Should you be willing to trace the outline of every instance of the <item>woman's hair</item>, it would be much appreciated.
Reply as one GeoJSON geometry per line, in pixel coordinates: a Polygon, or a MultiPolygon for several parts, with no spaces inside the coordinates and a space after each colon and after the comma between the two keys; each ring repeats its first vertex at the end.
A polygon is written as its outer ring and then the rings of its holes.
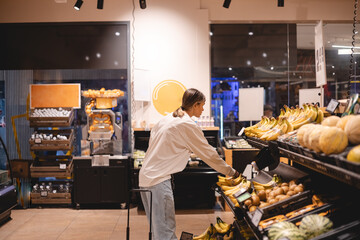
{"type": "Polygon", "coordinates": [[[196,103],[205,101],[206,99],[204,94],[198,90],[193,88],[190,88],[185,91],[182,98],[182,103],[181,107],[180,107],[173,112],[173,117],[180,117],[180,118],[184,116],[185,111],[190,109],[196,103]]]}

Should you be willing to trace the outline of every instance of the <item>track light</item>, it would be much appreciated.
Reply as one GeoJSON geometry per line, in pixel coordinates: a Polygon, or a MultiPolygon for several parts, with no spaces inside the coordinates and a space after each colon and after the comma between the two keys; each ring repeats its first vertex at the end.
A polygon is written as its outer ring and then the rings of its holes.
{"type": "Polygon", "coordinates": [[[284,7],[284,0],[278,0],[278,7],[284,7]]]}
{"type": "Polygon", "coordinates": [[[103,9],[104,0],[98,0],[97,3],[97,9],[103,9]]]}
{"type": "Polygon", "coordinates": [[[146,0],[139,0],[140,6],[141,9],[145,9],[146,7],[146,0]]]}
{"type": "Polygon", "coordinates": [[[82,6],[83,2],[82,0],[77,0],[74,6],[74,9],[79,10],[80,10],[81,6],[82,6]]]}
{"type": "Polygon", "coordinates": [[[229,8],[231,1],[232,0],[224,0],[223,7],[225,8],[229,8]]]}

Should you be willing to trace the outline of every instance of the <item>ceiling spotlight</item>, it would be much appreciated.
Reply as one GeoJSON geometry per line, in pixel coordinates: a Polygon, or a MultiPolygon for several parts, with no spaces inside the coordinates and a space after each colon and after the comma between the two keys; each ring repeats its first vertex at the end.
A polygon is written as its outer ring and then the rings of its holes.
{"type": "Polygon", "coordinates": [[[79,10],[80,10],[81,6],[82,6],[83,2],[82,0],[77,0],[74,6],[74,9],[79,10]]]}
{"type": "Polygon", "coordinates": [[[97,3],[97,9],[103,9],[104,0],[98,0],[97,3]]]}
{"type": "Polygon", "coordinates": [[[284,0],[278,0],[278,7],[284,7],[284,0]]]}
{"type": "Polygon", "coordinates": [[[140,6],[141,9],[145,9],[146,7],[146,0],[139,0],[140,6]]]}
{"type": "Polygon", "coordinates": [[[232,0],[224,0],[223,7],[225,8],[229,8],[231,1],[232,0]]]}

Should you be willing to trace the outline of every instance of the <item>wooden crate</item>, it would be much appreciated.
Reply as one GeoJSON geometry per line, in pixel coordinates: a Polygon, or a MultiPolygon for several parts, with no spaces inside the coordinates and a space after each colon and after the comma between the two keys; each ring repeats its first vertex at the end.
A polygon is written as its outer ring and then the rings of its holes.
{"type": "Polygon", "coordinates": [[[43,130],[38,132],[40,133],[53,134],[55,137],[58,133],[59,134],[67,136],[67,140],[54,140],[34,139],[30,139],[29,142],[30,146],[30,150],[34,151],[41,150],[57,151],[58,150],[71,150],[73,141],[74,141],[74,130],[72,129],[68,129],[66,130],[43,130]]]}
{"type": "Polygon", "coordinates": [[[36,128],[37,127],[66,127],[71,126],[72,122],[74,119],[75,114],[73,109],[71,108],[63,108],[63,109],[71,111],[69,116],[67,117],[31,117],[34,111],[35,110],[32,110],[29,118],[30,123],[30,127],[36,128]]]}
{"type": "Polygon", "coordinates": [[[37,193],[31,192],[30,196],[31,198],[31,203],[34,204],[72,204],[71,193],[47,193],[47,196],[45,196],[40,193],[36,192],[37,193]]]}
{"type": "Polygon", "coordinates": [[[31,176],[32,178],[43,177],[52,177],[61,178],[63,179],[72,177],[73,167],[73,161],[72,159],[68,161],[35,161],[31,164],[30,169],[31,176]],[[61,164],[66,164],[66,168],[63,169],[59,167],[65,165],[59,165],[61,164]]]}

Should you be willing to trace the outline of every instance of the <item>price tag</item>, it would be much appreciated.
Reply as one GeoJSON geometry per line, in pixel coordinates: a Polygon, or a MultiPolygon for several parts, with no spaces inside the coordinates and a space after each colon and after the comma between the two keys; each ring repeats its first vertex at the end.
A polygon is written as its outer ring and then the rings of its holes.
{"type": "Polygon", "coordinates": [[[258,226],[263,214],[263,212],[260,208],[256,208],[256,209],[251,220],[253,224],[257,227],[258,227],[258,226]]]}
{"type": "Polygon", "coordinates": [[[39,144],[43,141],[39,138],[35,138],[34,142],[38,144],[39,144]]]}
{"type": "Polygon", "coordinates": [[[192,240],[193,238],[193,234],[191,233],[186,232],[182,232],[180,239],[181,240],[192,240]]]}
{"type": "Polygon", "coordinates": [[[334,113],[336,109],[339,105],[339,102],[337,100],[333,99],[331,99],[326,109],[326,111],[330,113],[334,113]]]}
{"type": "Polygon", "coordinates": [[[242,128],[238,134],[238,136],[241,136],[243,133],[245,129],[243,126],[242,128]]]}
{"type": "Polygon", "coordinates": [[[46,191],[40,191],[40,196],[43,197],[47,197],[48,196],[48,192],[46,191]]]}
{"type": "Polygon", "coordinates": [[[66,164],[60,164],[59,167],[60,165],[60,169],[66,169],[66,164]]]}
{"type": "Polygon", "coordinates": [[[245,201],[250,198],[251,198],[251,194],[244,189],[241,189],[241,190],[237,192],[234,194],[233,195],[239,203],[241,203],[245,201]]]}

